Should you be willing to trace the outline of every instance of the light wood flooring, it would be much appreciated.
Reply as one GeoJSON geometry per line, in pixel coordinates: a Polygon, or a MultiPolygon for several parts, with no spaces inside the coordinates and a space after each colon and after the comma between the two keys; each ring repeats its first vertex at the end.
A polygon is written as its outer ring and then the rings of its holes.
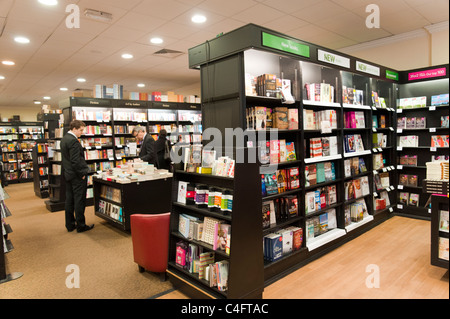
{"type": "MultiPolygon", "coordinates": [[[[263,295],[263,299],[449,299],[449,283],[448,270],[430,265],[430,222],[398,216],[394,216],[378,226],[320,258],[295,271],[265,288],[263,295]],[[373,279],[376,274],[375,269],[379,275],[379,287],[368,288],[376,283],[373,279]]],[[[189,298],[178,291],[160,297],[164,299],[183,299],[189,298]]]]}

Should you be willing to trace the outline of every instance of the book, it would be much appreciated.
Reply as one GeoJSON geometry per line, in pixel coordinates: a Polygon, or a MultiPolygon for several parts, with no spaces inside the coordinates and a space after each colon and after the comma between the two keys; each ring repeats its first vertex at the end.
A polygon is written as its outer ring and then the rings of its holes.
{"type": "Polygon", "coordinates": [[[399,195],[399,203],[404,205],[408,205],[409,201],[409,192],[400,192],[399,195]]]}
{"type": "Polygon", "coordinates": [[[449,211],[447,210],[440,210],[439,213],[439,231],[448,232],[449,232],[449,211]]]}
{"type": "Polygon", "coordinates": [[[419,199],[420,195],[419,194],[411,193],[409,197],[409,205],[418,207],[419,205],[419,199]]]}
{"type": "Polygon", "coordinates": [[[178,187],[178,191],[177,202],[184,204],[186,204],[186,200],[187,188],[188,182],[180,181],[179,180],[178,187]]]}
{"type": "Polygon", "coordinates": [[[296,157],[295,146],[294,142],[286,142],[286,161],[292,161],[296,160],[296,157]]]}
{"type": "Polygon", "coordinates": [[[288,109],[288,117],[289,121],[288,128],[290,130],[296,130],[299,128],[298,123],[299,119],[298,118],[298,109],[294,109],[290,108],[292,109],[288,109]]]}

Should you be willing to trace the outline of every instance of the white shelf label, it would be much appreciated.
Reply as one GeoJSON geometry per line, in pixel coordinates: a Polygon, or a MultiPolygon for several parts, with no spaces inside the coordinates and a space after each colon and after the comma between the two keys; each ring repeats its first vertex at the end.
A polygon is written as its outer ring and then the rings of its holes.
{"type": "Polygon", "coordinates": [[[393,127],[389,127],[390,130],[393,131],[394,131],[394,128],[393,127]]]}
{"type": "Polygon", "coordinates": [[[404,169],[403,168],[403,165],[397,165],[397,169],[400,170],[404,169]]]}
{"type": "Polygon", "coordinates": [[[437,148],[436,150],[436,147],[430,147],[430,151],[432,152],[436,152],[437,148]]]}
{"type": "Polygon", "coordinates": [[[403,205],[401,204],[397,204],[397,208],[399,209],[403,209],[403,205]]]}
{"type": "Polygon", "coordinates": [[[402,151],[403,149],[403,147],[399,146],[397,147],[397,151],[402,151]]]}
{"type": "Polygon", "coordinates": [[[401,129],[397,129],[397,133],[401,134],[403,131],[403,129],[399,128],[401,129]]]}
{"type": "Polygon", "coordinates": [[[374,175],[379,173],[378,172],[377,170],[373,170],[373,173],[374,175]]]}
{"type": "Polygon", "coordinates": [[[431,111],[435,111],[436,110],[436,106],[430,106],[429,109],[431,111]]]}
{"type": "Polygon", "coordinates": [[[402,113],[402,109],[397,109],[397,113],[402,113]]]}
{"type": "Polygon", "coordinates": [[[373,195],[374,197],[378,197],[378,193],[377,192],[373,192],[373,195]]]}
{"type": "Polygon", "coordinates": [[[378,151],[381,152],[382,152],[382,148],[378,148],[378,151]]]}
{"type": "Polygon", "coordinates": [[[378,152],[377,148],[373,148],[373,152],[376,153],[378,152]]]}
{"type": "Polygon", "coordinates": [[[372,128],[373,130],[373,132],[377,132],[377,129],[376,128],[372,128]]]}
{"type": "Polygon", "coordinates": [[[393,208],[391,206],[389,209],[390,212],[393,212],[393,208]]]}
{"type": "Polygon", "coordinates": [[[429,132],[436,132],[436,128],[429,128],[429,132]]]}
{"type": "Polygon", "coordinates": [[[402,190],[403,190],[403,185],[399,185],[398,184],[397,189],[402,190]]]}

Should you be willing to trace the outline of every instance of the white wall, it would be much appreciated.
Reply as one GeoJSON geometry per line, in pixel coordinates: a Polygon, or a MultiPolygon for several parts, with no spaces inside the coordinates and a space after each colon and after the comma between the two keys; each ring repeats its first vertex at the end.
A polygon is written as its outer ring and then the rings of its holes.
{"type": "Polygon", "coordinates": [[[390,37],[340,49],[338,51],[388,67],[395,69],[400,71],[449,63],[449,35],[448,20],[447,22],[434,25],[418,30],[390,37]]]}

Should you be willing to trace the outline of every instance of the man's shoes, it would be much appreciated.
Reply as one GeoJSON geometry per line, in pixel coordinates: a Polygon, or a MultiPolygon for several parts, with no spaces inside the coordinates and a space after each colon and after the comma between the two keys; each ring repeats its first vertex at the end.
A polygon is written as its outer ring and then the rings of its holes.
{"type": "Polygon", "coordinates": [[[75,230],[77,228],[75,227],[73,228],[67,228],[68,232],[71,232],[75,230]]]}
{"type": "Polygon", "coordinates": [[[81,228],[77,228],[77,231],[78,233],[88,231],[92,229],[93,227],[94,229],[94,224],[90,225],[85,225],[85,226],[81,228]]]}

